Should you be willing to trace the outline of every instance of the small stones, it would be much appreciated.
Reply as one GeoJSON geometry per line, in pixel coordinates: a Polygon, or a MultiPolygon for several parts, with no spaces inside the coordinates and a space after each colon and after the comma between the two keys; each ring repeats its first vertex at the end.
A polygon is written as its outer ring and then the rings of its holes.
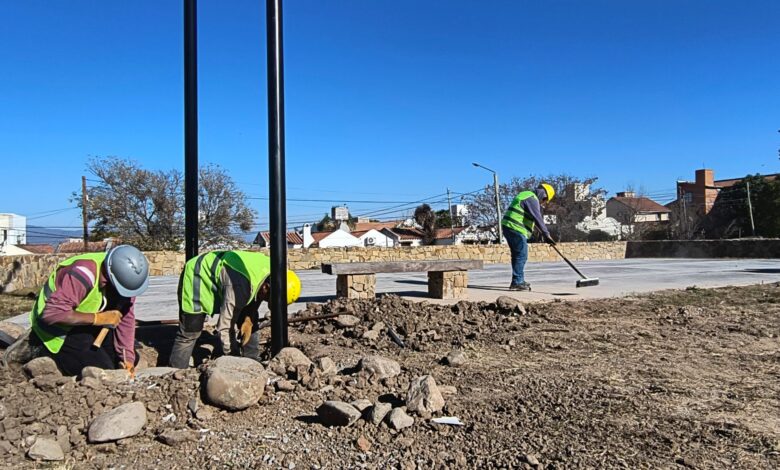
{"type": "Polygon", "coordinates": [[[350,328],[355,326],[360,323],[360,319],[353,315],[343,314],[336,317],[336,324],[341,328],[350,328]]]}
{"type": "Polygon", "coordinates": [[[170,429],[163,432],[157,436],[158,441],[170,446],[177,446],[187,442],[193,442],[197,440],[197,433],[188,429],[180,429],[178,430],[170,429]]]}
{"type": "Polygon", "coordinates": [[[362,413],[363,413],[369,408],[372,406],[372,402],[370,400],[364,399],[359,399],[349,403],[355,408],[362,413]]]}
{"type": "Polygon", "coordinates": [[[93,420],[89,425],[88,436],[89,442],[94,443],[98,443],[114,441],[134,436],[141,432],[147,421],[147,417],[145,405],[141,402],[131,402],[115,408],[108,412],[102,414],[93,420]]]}
{"type": "Polygon", "coordinates": [[[462,351],[458,350],[452,350],[442,361],[447,365],[454,367],[462,367],[466,362],[466,356],[462,351]]]}
{"type": "Polygon", "coordinates": [[[361,417],[361,413],[354,407],[348,403],[337,401],[326,401],[317,408],[317,413],[322,423],[328,426],[350,426],[361,417]]]}
{"type": "Polygon", "coordinates": [[[296,387],[295,383],[291,382],[292,381],[281,379],[283,380],[279,380],[275,383],[276,389],[277,391],[282,392],[290,392],[294,391],[296,387]]]}
{"type": "Polygon", "coordinates": [[[505,296],[501,296],[496,299],[496,304],[501,313],[513,315],[525,315],[526,311],[521,302],[513,297],[505,296]]]}
{"type": "Polygon", "coordinates": [[[400,364],[396,361],[375,355],[362,358],[358,364],[358,368],[360,372],[368,376],[379,380],[394,377],[399,375],[401,371],[400,364]]]}
{"type": "Polygon", "coordinates": [[[82,369],[81,374],[82,379],[87,378],[92,378],[100,380],[104,382],[113,383],[121,383],[129,380],[130,376],[126,370],[120,369],[102,369],[97,367],[89,366],[82,369]]]}
{"type": "Polygon", "coordinates": [[[45,356],[43,357],[39,357],[32,360],[25,364],[23,368],[26,374],[31,378],[41,377],[51,375],[58,376],[62,376],[54,360],[49,357],[45,356]]]}
{"type": "Polygon", "coordinates": [[[410,416],[401,408],[395,408],[388,414],[386,418],[388,425],[392,429],[397,430],[401,430],[411,426],[414,424],[414,418],[410,416]]]}
{"type": "Polygon", "coordinates": [[[52,461],[57,461],[62,460],[65,458],[63,450],[55,440],[48,438],[44,438],[38,437],[28,451],[28,457],[35,460],[52,461]]]}
{"type": "Polygon", "coordinates": [[[152,377],[161,377],[170,374],[182,372],[180,369],[169,367],[152,367],[144,369],[137,371],[135,377],[137,379],[142,379],[152,377]]]}
{"type": "Polygon", "coordinates": [[[429,375],[425,375],[417,378],[411,382],[407,394],[406,404],[409,411],[424,414],[432,414],[443,409],[445,402],[439,390],[433,377],[429,375]]]}
{"type": "Polygon", "coordinates": [[[250,358],[230,356],[222,356],[212,363],[206,373],[206,383],[205,392],[209,402],[217,406],[233,411],[243,410],[257,403],[263,395],[267,379],[267,374],[260,363],[250,358]]]}
{"type": "Polygon", "coordinates": [[[336,374],[338,370],[336,364],[330,357],[324,356],[316,359],[316,366],[319,370],[323,376],[327,376],[336,374]]]}
{"type": "Polygon", "coordinates": [[[367,416],[367,420],[372,424],[378,426],[385,418],[392,409],[392,405],[388,403],[376,402],[373,406],[369,411],[367,416]]]}
{"type": "Polygon", "coordinates": [[[363,452],[367,452],[369,451],[371,447],[371,443],[364,437],[366,436],[361,435],[356,441],[355,443],[358,449],[359,449],[363,452]]]}

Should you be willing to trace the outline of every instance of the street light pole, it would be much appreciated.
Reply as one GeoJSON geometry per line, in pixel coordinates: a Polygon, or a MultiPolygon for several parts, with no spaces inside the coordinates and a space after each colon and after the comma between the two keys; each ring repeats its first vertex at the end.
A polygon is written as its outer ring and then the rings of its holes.
{"type": "Polygon", "coordinates": [[[503,237],[501,231],[501,218],[502,220],[500,204],[499,187],[497,172],[473,161],[473,166],[481,168],[487,170],[493,174],[494,183],[495,199],[497,219],[497,228],[498,240],[499,244],[503,244],[503,237]]]}

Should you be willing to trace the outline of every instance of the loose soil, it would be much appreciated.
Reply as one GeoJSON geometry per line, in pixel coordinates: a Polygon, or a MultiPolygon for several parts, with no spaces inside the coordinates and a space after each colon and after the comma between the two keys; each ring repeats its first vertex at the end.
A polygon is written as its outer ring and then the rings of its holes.
{"type": "Polygon", "coordinates": [[[37,294],[28,290],[23,292],[17,292],[5,294],[0,294],[0,320],[10,318],[19,314],[29,312],[32,308],[37,294]]]}
{"type": "MultiPolygon", "coordinates": [[[[28,381],[18,367],[0,370],[0,403],[4,416],[0,437],[0,461],[4,467],[41,468],[23,456],[34,435],[57,437],[67,453],[66,466],[76,468],[466,468],[653,468],[779,468],[780,464],[780,291],[779,285],[669,291],[629,298],[525,305],[525,312],[518,314],[495,304],[462,302],[453,306],[406,301],[391,295],[372,301],[335,302],[309,306],[303,314],[349,313],[362,319],[354,328],[338,328],[333,319],[296,325],[290,332],[291,342],[312,358],[329,356],[338,364],[339,374],[328,377],[302,377],[293,392],[276,392],[270,384],[260,405],[233,414],[200,404],[194,417],[186,403],[200,396],[198,369],[125,384],[79,383],[67,378],[46,384],[28,381]],[[430,373],[440,386],[455,386],[455,394],[445,394],[446,405],[441,416],[457,416],[465,426],[439,425],[417,415],[413,427],[398,432],[360,420],[348,428],[328,428],[319,423],[314,410],[325,400],[378,399],[401,405],[411,380],[430,373]],[[84,433],[90,418],[128,401],[143,401],[150,417],[143,434],[115,444],[87,445],[84,433]],[[359,358],[374,353],[399,361],[402,375],[375,383],[355,373],[359,358]],[[171,428],[190,428],[199,440],[172,447],[155,440],[159,433],[171,428]],[[441,359],[456,348],[466,353],[466,363],[461,368],[444,365],[441,359]],[[379,321],[385,323],[377,340],[361,337],[379,321]],[[406,345],[401,349],[386,333],[390,325],[406,345]]],[[[155,347],[168,342],[172,329],[138,333],[155,347]]],[[[147,359],[165,361],[165,347],[156,351],[146,348],[147,359]]]]}

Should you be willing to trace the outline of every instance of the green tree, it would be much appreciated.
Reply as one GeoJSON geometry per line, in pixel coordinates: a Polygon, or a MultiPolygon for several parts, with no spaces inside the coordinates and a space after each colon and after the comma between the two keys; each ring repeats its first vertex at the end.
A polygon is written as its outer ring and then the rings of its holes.
{"type": "Polygon", "coordinates": [[[435,224],[436,228],[450,228],[452,224],[452,219],[449,210],[445,209],[435,211],[435,224]]]}

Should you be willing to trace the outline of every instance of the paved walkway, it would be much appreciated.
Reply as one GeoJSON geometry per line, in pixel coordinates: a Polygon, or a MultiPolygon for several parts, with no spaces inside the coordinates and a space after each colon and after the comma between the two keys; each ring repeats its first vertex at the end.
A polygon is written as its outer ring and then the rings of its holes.
{"type": "MultiPolygon", "coordinates": [[[[707,287],[756,284],[780,281],[780,260],[688,259],[628,259],[620,260],[578,262],[577,266],[589,277],[599,277],[599,286],[576,289],[575,284],[577,276],[564,262],[550,263],[528,263],[526,271],[527,281],[533,285],[533,291],[529,293],[511,292],[506,290],[511,278],[511,267],[507,264],[486,265],[485,270],[469,272],[469,301],[494,301],[498,296],[508,295],[527,301],[547,301],[557,298],[566,299],[605,298],[666,289],[683,288],[690,286],[707,287]]],[[[178,277],[174,276],[152,277],[147,293],[138,298],[136,309],[138,319],[147,320],[176,319],[178,315],[176,295],[178,277]]],[[[377,293],[393,293],[412,299],[443,303],[452,303],[456,301],[428,299],[427,294],[427,273],[401,273],[397,274],[378,274],[377,279],[377,293]]],[[[323,302],[335,297],[336,277],[315,271],[299,271],[304,293],[298,303],[292,305],[289,311],[294,312],[304,307],[306,302],[323,302]]],[[[21,323],[26,321],[26,315],[13,319],[21,323]]]]}

